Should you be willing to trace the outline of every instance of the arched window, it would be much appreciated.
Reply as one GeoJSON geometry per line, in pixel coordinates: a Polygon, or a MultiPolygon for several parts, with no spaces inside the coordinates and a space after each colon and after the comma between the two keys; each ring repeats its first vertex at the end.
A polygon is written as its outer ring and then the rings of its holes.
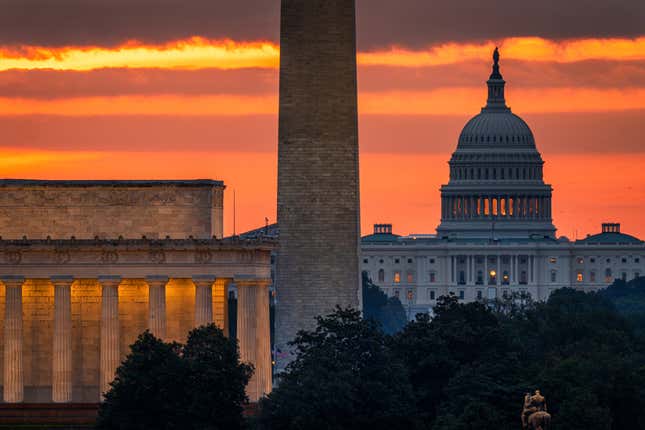
{"type": "Polygon", "coordinates": [[[381,282],[381,283],[385,281],[385,273],[384,269],[380,269],[378,273],[378,281],[381,282]]]}

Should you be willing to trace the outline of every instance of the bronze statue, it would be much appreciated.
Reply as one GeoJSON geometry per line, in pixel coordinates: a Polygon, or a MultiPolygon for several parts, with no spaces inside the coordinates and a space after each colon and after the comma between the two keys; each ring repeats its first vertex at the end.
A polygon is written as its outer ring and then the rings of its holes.
{"type": "Polygon", "coordinates": [[[547,411],[546,400],[541,394],[539,390],[535,390],[534,396],[527,392],[524,398],[524,407],[521,416],[523,430],[547,430],[550,426],[551,416],[547,411]]]}

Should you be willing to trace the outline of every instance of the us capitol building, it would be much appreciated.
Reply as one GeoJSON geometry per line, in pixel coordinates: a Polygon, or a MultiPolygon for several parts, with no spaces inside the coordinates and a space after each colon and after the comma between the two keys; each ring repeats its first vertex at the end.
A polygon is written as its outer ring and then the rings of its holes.
{"type": "Polygon", "coordinates": [[[488,81],[488,97],[486,106],[465,125],[459,137],[457,148],[450,161],[450,178],[448,184],[441,187],[441,222],[435,234],[402,236],[395,235],[390,224],[375,225],[373,234],[362,238],[361,269],[390,296],[398,296],[413,318],[416,313],[431,311],[439,296],[453,294],[463,301],[500,298],[513,292],[528,292],[534,300],[545,300],[554,289],[569,287],[590,291],[606,287],[617,278],[629,280],[645,273],[645,242],[622,232],[618,223],[603,224],[601,232],[576,241],[556,237],[556,230],[552,218],[552,187],[544,182],[542,158],[536,147],[534,136],[529,126],[506,105],[504,92],[505,82],[499,70],[499,54],[496,49],[492,73],[488,81]]]}

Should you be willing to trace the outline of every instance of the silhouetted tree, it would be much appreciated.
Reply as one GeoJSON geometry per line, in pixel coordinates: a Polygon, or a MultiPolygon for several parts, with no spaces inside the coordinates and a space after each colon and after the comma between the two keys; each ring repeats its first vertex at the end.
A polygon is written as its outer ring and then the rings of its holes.
{"type": "Polygon", "coordinates": [[[406,428],[413,414],[413,404],[412,391],[403,365],[388,347],[385,336],[374,321],[362,319],[359,311],[338,308],[330,315],[317,318],[317,327],[312,331],[300,331],[293,343],[297,353],[295,360],[287,366],[278,386],[261,404],[261,424],[263,428],[275,430],[280,429],[382,429],[406,428]]]}
{"type": "Polygon", "coordinates": [[[386,334],[392,334],[401,330],[407,322],[407,318],[405,310],[399,299],[395,297],[389,297],[376,285],[371,280],[366,273],[362,274],[363,317],[367,319],[372,319],[380,323],[382,328],[386,334]]]}
{"type": "Polygon", "coordinates": [[[131,347],[131,352],[116,372],[116,376],[99,410],[97,428],[126,430],[161,429],[212,430],[241,429],[244,424],[242,413],[243,404],[247,401],[244,389],[252,373],[252,367],[239,363],[239,354],[236,342],[227,339],[219,328],[212,324],[191,331],[186,346],[176,343],[166,343],[155,337],[148,331],[144,332],[131,347]]]}

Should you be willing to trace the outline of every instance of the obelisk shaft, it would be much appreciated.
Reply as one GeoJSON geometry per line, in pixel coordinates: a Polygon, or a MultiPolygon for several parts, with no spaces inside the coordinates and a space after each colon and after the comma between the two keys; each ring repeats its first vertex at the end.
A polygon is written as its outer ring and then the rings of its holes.
{"type": "Polygon", "coordinates": [[[359,191],[355,6],[355,0],[282,0],[278,184],[278,222],[280,230],[280,246],[277,267],[277,295],[276,346],[284,353],[298,330],[312,328],[315,316],[329,313],[337,305],[358,307],[359,280],[358,255],[360,234],[359,215],[359,191]]]}

